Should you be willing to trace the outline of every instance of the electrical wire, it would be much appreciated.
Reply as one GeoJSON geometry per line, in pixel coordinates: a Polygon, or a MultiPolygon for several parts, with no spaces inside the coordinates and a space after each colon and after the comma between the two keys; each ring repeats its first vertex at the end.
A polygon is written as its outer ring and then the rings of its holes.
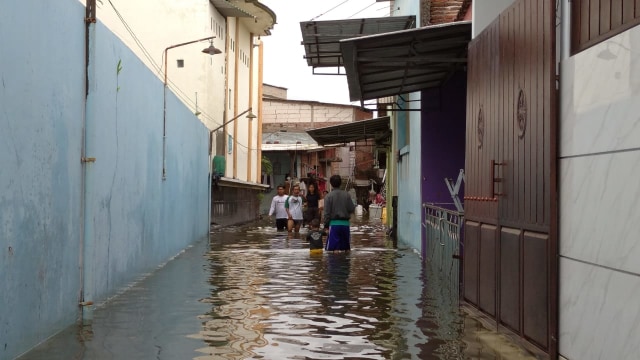
{"type": "Polygon", "coordinates": [[[309,20],[309,21],[313,21],[318,18],[324,15],[342,5],[350,1],[351,0],[346,0],[341,3],[326,11],[325,12],[318,15],[309,20]]]}
{"type": "Polygon", "coordinates": [[[351,18],[367,9],[376,4],[378,2],[373,2],[373,3],[364,8],[350,16],[347,18],[351,18]]]}

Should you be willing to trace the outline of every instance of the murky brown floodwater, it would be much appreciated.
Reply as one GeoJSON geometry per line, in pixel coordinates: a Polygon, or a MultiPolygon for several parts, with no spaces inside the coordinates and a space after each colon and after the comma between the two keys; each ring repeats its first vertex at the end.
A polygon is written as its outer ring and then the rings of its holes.
{"type": "Polygon", "coordinates": [[[528,353],[507,341],[505,337],[489,331],[459,308],[455,289],[423,267],[417,254],[410,250],[393,248],[382,225],[361,221],[352,228],[352,252],[310,255],[304,233],[292,236],[277,232],[267,223],[216,230],[209,240],[196,245],[155,273],[106,305],[96,309],[91,325],[71,327],[20,359],[534,359],[528,353]]]}

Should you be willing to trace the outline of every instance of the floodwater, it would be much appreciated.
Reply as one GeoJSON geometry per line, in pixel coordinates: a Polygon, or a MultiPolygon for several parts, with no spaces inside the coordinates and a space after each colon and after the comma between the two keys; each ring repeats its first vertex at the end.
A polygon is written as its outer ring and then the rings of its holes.
{"type": "Polygon", "coordinates": [[[297,236],[276,232],[267,221],[240,227],[223,228],[212,232],[210,239],[198,243],[147,277],[132,285],[121,294],[95,308],[92,322],[71,326],[19,359],[331,359],[536,359],[533,355],[509,341],[506,336],[492,332],[459,306],[457,289],[451,289],[450,282],[424,266],[414,251],[395,247],[387,237],[384,226],[364,219],[352,224],[352,251],[347,253],[310,254],[303,229],[297,236]]]}

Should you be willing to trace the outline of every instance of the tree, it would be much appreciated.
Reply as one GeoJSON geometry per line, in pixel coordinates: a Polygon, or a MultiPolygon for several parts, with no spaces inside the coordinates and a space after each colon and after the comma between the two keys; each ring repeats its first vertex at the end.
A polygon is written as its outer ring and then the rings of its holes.
{"type": "Polygon", "coordinates": [[[267,157],[263,155],[261,161],[261,170],[264,174],[269,175],[273,172],[273,167],[271,162],[267,157]]]}

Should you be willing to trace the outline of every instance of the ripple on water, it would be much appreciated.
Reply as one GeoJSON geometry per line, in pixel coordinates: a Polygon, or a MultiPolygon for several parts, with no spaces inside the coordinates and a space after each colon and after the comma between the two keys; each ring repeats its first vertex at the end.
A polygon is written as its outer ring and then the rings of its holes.
{"type": "MultiPolygon", "coordinates": [[[[431,275],[412,250],[395,250],[386,236],[386,228],[381,224],[352,226],[352,251],[348,253],[327,253],[317,256],[310,256],[304,234],[277,233],[270,227],[253,227],[243,232],[221,230],[214,235],[209,255],[214,275],[211,282],[223,290],[212,293],[212,301],[220,305],[212,310],[212,316],[223,319],[228,338],[235,340],[227,343],[226,358],[309,359],[329,359],[360,358],[364,359],[423,358],[464,359],[465,349],[472,347],[465,332],[465,315],[459,310],[457,289],[443,289],[449,283],[431,275]]],[[[219,330],[221,325],[212,320],[214,326],[204,325],[219,330]]]]}

